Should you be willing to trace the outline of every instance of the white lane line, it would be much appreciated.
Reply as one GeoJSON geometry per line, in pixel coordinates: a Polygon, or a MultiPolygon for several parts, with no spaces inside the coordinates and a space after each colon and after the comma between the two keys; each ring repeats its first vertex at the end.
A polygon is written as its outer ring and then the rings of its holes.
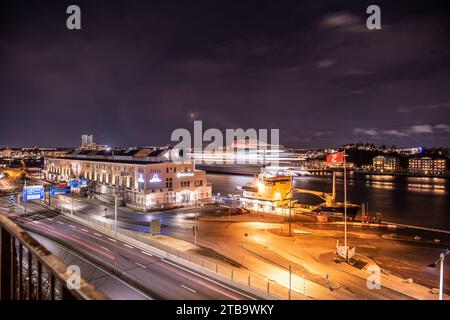
{"type": "Polygon", "coordinates": [[[103,236],[97,233],[95,233],[93,234],[99,237],[101,237],[103,236]]]}
{"type": "Polygon", "coordinates": [[[39,222],[37,221],[32,221],[32,223],[39,224],[39,222]]]}
{"type": "Polygon", "coordinates": [[[212,279],[206,277],[193,271],[180,266],[166,260],[162,259],[161,261],[162,261],[173,266],[195,275],[203,279],[222,287],[234,292],[242,295],[252,300],[257,300],[257,299],[244,293],[224,285],[212,279]]]}
{"type": "Polygon", "coordinates": [[[135,262],[135,264],[143,268],[146,268],[146,266],[138,262],[135,262]]]}
{"type": "Polygon", "coordinates": [[[81,228],[81,230],[88,233],[89,231],[86,229],[81,228]]]}
{"type": "Polygon", "coordinates": [[[153,256],[154,255],[150,253],[145,251],[141,251],[141,253],[142,253],[149,256],[153,256]]]}
{"type": "Polygon", "coordinates": [[[123,243],[123,245],[129,248],[133,249],[135,248],[125,243],[123,243]]]}
{"type": "Polygon", "coordinates": [[[56,222],[63,225],[64,223],[60,221],[58,221],[56,222]]]}
{"type": "Polygon", "coordinates": [[[111,250],[105,247],[101,246],[101,248],[107,251],[111,251],[111,250]]]}
{"type": "Polygon", "coordinates": [[[80,237],[76,235],[71,235],[74,237],[78,239],[80,239],[80,237]]]}
{"type": "Polygon", "coordinates": [[[115,239],[109,238],[107,239],[113,242],[115,242],[115,239]]]}
{"type": "Polygon", "coordinates": [[[76,229],[78,228],[72,225],[68,225],[72,228],[76,229]]]}
{"type": "Polygon", "coordinates": [[[183,287],[183,288],[188,290],[194,293],[196,293],[196,291],[195,290],[188,287],[182,284],[179,286],[183,287]]]}
{"type": "Polygon", "coordinates": [[[46,240],[53,243],[57,246],[61,248],[83,261],[84,261],[93,267],[103,272],[131,289],[136,292],[142,295],[151,299],[154,299],[150,296],[149,296],[145,293],[140,291],[121,279],[96,264],[93,263],[88,260],[82,256],[74,252],[67,248],[62,246],[58,243],[48,239],[46,240]]]}
{"type": "Polygon", "coordinates": [[[157,254],[153,253],[153,255],[161,259],[163,259],[165,258],[157,254]]]}
{"type": "Polygon", "coordinates": [[[46,218],[47,220],[52,221],[54,220],[50,218],[46,218]]]}

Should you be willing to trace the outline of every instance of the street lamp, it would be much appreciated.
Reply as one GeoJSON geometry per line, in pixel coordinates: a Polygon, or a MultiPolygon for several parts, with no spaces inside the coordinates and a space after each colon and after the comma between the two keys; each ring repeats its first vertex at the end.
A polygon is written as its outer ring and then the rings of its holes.
{"type": "Polygon", "coordinates": [[[443,288],[444,268],[444,262],[445,256],[449,254],[450,252],[447,248],[446,251],[440,254],[440,257],[434,262],[428,265],[428,267],[432,268],[436,268],[436,267],[439,262],[440,266],[440,272],[439,291],[439,300],[443,300],[443,288]]]}
{"type": "Polygon", "coordinates": [[[117,253],[117,205],[118,207],[117,198],[117,194],[114,194],[115,212],[114,210],[115,221],[114,225],[115,239],[115,269],[117,269],[117,262],[118,258],[117,253]]]}
{"type": "Polygon", "coordinates": [[[194,212],[195,210],[194,227],[194,243],[196,247],[197,245],[197,195],[195,195],[195,208],[194,212]]]}
{"type": "MultiPolygon", "coordinates": [[[[114,264],[115,270],[117,267],[117,262],[118,258],[117,253],[117,227],[118,219],[117,215],[118,211],[118,196],[117,191],[113,193],[106,193],[103,195],[110,195],[114,196],[114,227],[115,241],[114,254],[115,258],[114,260],[114,264]]],[[[109,219],[107,212],[108,210],[106,206],[104,209],[106,218],[109,219]]]]}
{"type": "Polygon", "coordinates": [[[289,265],[289,300],[291,300],[291,296],[292,284],[292,268],[290,264],[289,265]]]}

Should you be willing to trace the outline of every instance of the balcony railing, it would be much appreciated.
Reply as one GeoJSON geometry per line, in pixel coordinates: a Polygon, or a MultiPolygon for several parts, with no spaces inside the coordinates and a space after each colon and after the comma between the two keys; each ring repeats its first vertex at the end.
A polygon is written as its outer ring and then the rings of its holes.
{"type": "Polygon", "coordinates": [[[35,240],[31,236],[12,221],[4,216],[0,215],[0,300],[103,300],[107,299],[105,296],[81,278],[77,281],[80,285],[72,285],[74,280],[74,274],[68,270],[66,265],[35,240]]]}

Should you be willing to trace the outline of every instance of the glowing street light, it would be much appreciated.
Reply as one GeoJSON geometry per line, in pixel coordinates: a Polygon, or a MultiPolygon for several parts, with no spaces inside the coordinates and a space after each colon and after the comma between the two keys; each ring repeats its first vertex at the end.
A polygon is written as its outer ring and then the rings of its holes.
{"type": "Polygon", "coordinates": [[[431,268],[436,268],[436,267],[439,262],[440,266],[440,272],[439,291],[439,300],[443,300],[443,288],[444,268],[444,262],[445,256],[449,254],[450,252],[448,249],[445,252],[441,253],[439,259],[438,259],[434,262],[428,265],[431,268]]]}

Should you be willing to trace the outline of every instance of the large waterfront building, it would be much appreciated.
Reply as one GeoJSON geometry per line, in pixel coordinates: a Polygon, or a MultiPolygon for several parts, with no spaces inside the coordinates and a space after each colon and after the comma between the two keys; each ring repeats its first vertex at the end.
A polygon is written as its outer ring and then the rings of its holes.
{"type": "Polygon", "coordinates": [[[114,193],[119,195],[123,204],[137,209],[144,210],[205,202],[211,198],[211,187],[207,182],[205,171],[195,170],[194,163],[174,163],[170,160],[169,149],[128,149],[119,151],[93,150],[75,150],[62,157],[49,157],[45,159],[45,168],[44,172],[47,180],[56,182],[84,178],[89,181],[89,187],[94,196],[105,201],[112,201],[114,193]]]}
{"type": "Polygon", "coordinates": [[[445,173],[446,169],[446,159],[439,158],[437,159],[433,159],[430,157],[423,157],[419,158],[410,158],[408,165],[408,171],[413,174],[434,175],[441,175],[445,173]]]}
{"type": "Polygon", "coordinates": [[[399,171],[400,168],[399,163],[399,158],[395,157],[384,156],[380,155],[373,158],[373,167],[374,171],[381,173],[391,173],[399,171]]]}

